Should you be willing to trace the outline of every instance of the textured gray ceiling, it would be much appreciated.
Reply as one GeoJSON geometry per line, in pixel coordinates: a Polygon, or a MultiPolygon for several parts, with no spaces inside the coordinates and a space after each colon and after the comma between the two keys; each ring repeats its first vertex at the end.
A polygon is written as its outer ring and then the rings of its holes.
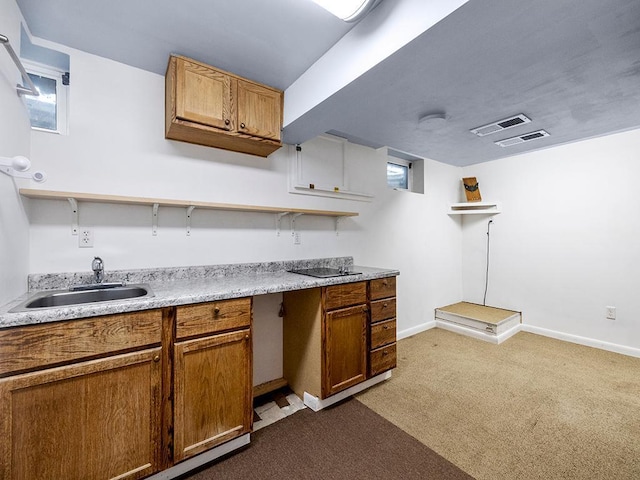
{"type": "Polygon", "coordinates": [[[387,146],[455,165],[467,165],[640,126],[640,0],[590,0],[568,1],[546,0],[511,1],[497,0],[472,0],[406,46],[286,128],[284,139],[291,143],[302,142],[319,131],[331,130],[342,132],[346,138],[365,140],[372,146],[387,146]],[[471,134],[470,129],[523,112],[533,122],[482,138],[471,134]],[[544,128],[552,136],[507,148],[496,146],[495,141],[530,132],[544,128]],[[419,122],[421,116],[432,111],[447,111],[447,121],[432,128],[419,122]]]}
{"type": "MultiPolygon", "coordinates": [[[[283,136],[288,143],[300,143],[326,131],[337,131],[357,142],[377,146],[387,146],[454,165],[468,165],[536,149],[633,128],[640,127],[640,0],[471,0],[422,35],[286,127],[283,136]],[[533,123],[481,138],[468,133],[470,129],[520,112],[530,117],[533,123]],[[546,129],[552,136],[506,149],[495,145],[494,141],[535,130],[546,129]],[[439,110],[447,111],[445,124],[433,127],[417,122],[423,114],[439,110]]],[[[353,26],[337,20],[309,0],[239,0],[229,1],[187,0],[178,2],[169,0],[82,0],[17,0],[33,35],[162,74],[170,52],[190,56],[244,76],[285,89],[353,26]]],[[[387,11],[403,0],[385,0],[387,11]]]]}
{"type": "Polygon", "coordinates": [[[33,35],[81,50],[164,75],[170,52],[184,55],[284,90],[354,25],[343,22],[309,0],[46,0],[16,0],[33,35]]]}

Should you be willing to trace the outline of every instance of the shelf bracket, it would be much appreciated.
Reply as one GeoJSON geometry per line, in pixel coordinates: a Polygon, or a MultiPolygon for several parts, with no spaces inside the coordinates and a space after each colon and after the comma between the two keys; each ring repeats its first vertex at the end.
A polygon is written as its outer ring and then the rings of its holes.
{"type": "Polygon", "coordinates": [[[153,236],[157,236],[158,223],[158,213],[159,205],[158,203],[154,203],[152,209],[152,234],[153,236]]]}
{"type": "Polygon", "coordinates": [[[78,222],[79,217],[78,204],[75,198],[67,198],[71,206],[72,214],[72,235],[78,235],[78,230],[79,220],[78,222]]]}
{"type": "Polygon", "coordinates": [[[295,219],[304,214],[302,213],[294,213],[296,214],[292,214],[291,221],[291,235],[292,237],[295,236],[295,219]]]}
{"type": "Polygon", "coordinates": [[[186,213],[187,217],[186,224],[186,235],[189,236],[191,235],[191,221],[192,213],[193,211],[196,207],[192,205],[187,208],[186,213]]]}
{"type": "Polygon", "coordinates": [[[289,215],[290,212],[282,212],[276,214],[276,234],[279,238],[281,231],[281,220],[284,216],[289,215]]]}
{"type": "Polygon", "coordinates": [[[336,236],[339,236],[339,228],[340,224],[344,218],[345,217],[335,217],[335,230],[336,236]]]}

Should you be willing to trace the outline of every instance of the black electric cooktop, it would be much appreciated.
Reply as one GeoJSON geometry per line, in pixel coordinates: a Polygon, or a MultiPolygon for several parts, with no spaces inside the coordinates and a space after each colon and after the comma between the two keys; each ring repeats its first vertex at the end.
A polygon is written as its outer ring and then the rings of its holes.
{"type": "Polygon", "coordinates": [[[343,271],[337,268],[319,267],[315,268],[311,268],[294,270],[290,270],[291,273],[295,273],[314,277],[319,278],[327,278],[343,276],[360,274],[362,272],[343,271]]]}

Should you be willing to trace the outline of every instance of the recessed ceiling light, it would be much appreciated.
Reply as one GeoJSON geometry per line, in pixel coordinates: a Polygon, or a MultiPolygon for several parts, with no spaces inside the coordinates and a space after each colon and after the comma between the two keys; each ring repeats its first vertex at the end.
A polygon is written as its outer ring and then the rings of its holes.
{"type": "Polygon", "coordinates": [[[337,17],[347,22],[354,22],[365,16],[374,6],[378,4],[381,0],[311,0],[337,17]]]}

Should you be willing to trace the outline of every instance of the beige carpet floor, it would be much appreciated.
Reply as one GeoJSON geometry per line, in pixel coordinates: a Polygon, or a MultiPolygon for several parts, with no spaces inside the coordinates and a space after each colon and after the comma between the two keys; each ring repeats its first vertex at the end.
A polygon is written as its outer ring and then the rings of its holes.
{"type": "Polygon", "coordinates": [[[398,342],[398,366],[391,379],[358,395],[357,399],[459,467],[479,480],[524,479],[602,479],[613,480],[640,479],[640,359],[573,344],[522,332],[500,345],[491,344],[436,328],[398,342]]]}

